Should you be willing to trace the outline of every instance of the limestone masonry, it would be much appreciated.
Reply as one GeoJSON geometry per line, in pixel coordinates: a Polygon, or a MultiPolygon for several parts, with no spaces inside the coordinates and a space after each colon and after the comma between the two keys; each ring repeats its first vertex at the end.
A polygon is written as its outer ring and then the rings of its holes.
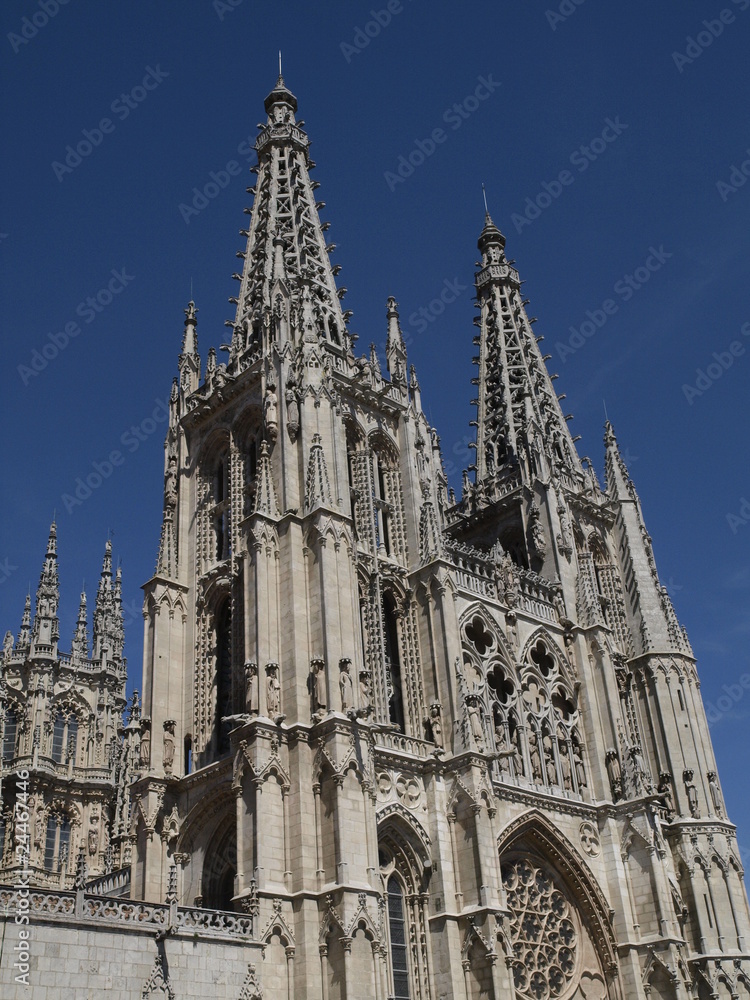
{"type": "Polygon", "coordinates": [[[578,455],[500,232],[488,215],[480,235],[476,291],[476,464],[465,472],[460,500],[448,487],[437,434],[425,416],[415,369],[409,366],[395,298],[387,299],[386,372],[374,351],[357,357],[318,210],[307,134],[295,118],[298,103],[281,78],[264,102],[268,118],[257,134],[257,173],[226,364],[211,349],[200,363],[195,303],[187,307],[165,445],[163,522],[155,575],[145,584],[143,692],[126,705],[120,575],[107,542],[90,635],[84,594],[70,653],[59,651],[57,537],[52,524],[33,616],[29,597],[18,636],[6,632],[1,665],[2,755],[0,994],[5,998],[227,998],[231,1000],[502,1000],[750,999],[749,910],[734,826],[726,816],[692,649],[659,580],[638,497],[607,423],[605,488],[578,455]]]}

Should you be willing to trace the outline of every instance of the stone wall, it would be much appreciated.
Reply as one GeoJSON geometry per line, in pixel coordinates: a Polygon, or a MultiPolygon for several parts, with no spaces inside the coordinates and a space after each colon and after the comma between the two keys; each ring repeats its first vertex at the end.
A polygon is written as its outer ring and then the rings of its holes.
{"type": "Polygon", "coordinates": [[[251,940],[252,920],[249,916],[164,905],[159,906],[80,893],[29,892],[29,925],[15,923],[20,898],[10,889],[0,888],[0,921],[4,923],[0,956],[0,995],[6,1000],[88,1000],[105,995],[113,1000],[141,1000],[145,998],[196,1000],[211,996],[252,1000],[257,997],[263,959],[259,942],[251,940]],[[26,957],[16,949],[28,931],[28,985],[16,980],[26,967],[14,968],[14,962],[26,957]]]}

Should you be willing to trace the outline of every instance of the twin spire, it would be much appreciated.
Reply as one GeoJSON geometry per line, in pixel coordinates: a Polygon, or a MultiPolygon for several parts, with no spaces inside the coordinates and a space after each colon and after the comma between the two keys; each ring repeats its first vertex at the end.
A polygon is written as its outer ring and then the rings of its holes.
{"type": "MultiPolygon", "coordinates": [[[[35,611],[32,624],[31,594],[27,594],[20,630],[13,650],[11,632],[6,635],[6,645],[10,654],[22,654],[34,659],[58,659],[59,621],[58,611],[60,598],[57,556],[57,527],[54,521],[50,528],[46,552],[36,596],[35,611]]],[[[122,587],[121,568],[117,568],[113,583],[112,576],[112,547],[109,539],[106,544],[94,615],[94,646],[90,659],[122,662],[124,635],[122,616],[122,587]]],[[[82,592],[71,649],[71,657],[79,663],[89,658],[86,594],[82,592]]]]}

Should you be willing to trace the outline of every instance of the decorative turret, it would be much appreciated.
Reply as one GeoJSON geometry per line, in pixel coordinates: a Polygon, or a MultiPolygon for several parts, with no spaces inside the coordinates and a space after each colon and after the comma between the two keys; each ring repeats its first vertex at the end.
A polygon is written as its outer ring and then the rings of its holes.
{"type": "Polygon", "coordinates": [[[109,539],[106,544],[94,615],[94,625],[92,659],[96,661],[115,661],[121,659],[123,640],[120,591],[121,585],[119,568],[114,590],[112,584],[112,546],[109,539]]]}
{"type": "Polygon", "coordinates": [[[28,648],[30,640],[31,630],[31,596],[27,592],[21,626],[18,635],[15,649],[19,652],[28,648]]]}
{"type": "Polygon", "coordinates": [[[197,347],[197,310],[192,299],[185,310],[185,315],[182,351],[179,357],[179,386],[185,394],[190,394],[198,387],[200,380],[200,360],[197,347]]]}
{"type": "Polygon", "coordinates": [[[237,253],[244,261],[238,296],[230,300],[237,305],[233,329],[229,368],[233,372],[245,355],[252,355],[262,346],[300,339],[301,332],[315,340],[338,346],[344,345],[345,319],[339,303],[345,289],[338,290],[329,258],[334,246],[325,243],[324,232],[329,226],[320,222],[318,211],[324,204],[316,201],[313,192],[318,185],[310,180],[309,172],[314,165],[309,156],[309,139],[295,116],[297,101],[280,75],[277,84],[265,100],[267,122],[261,126],[255,147],[258,155],[257,184],[249,192],[255,194],[249,230],[241,232],[247,236],[246,251],[237,253]]]}
{"type": "Polygon", "coordinates": [[[31,637],[33,658],[56,658],[59,633],[58,607],[59,603],[59,587],[56,544],[56,525],[54,520],[50,528],[46,554],[36,597],[36,609],[31,637]]]}
{"type": "Polygon", "coordinates": [[[388,370],[393,380],[405,382],[407,367],[407,357],[405,341],[400,327],[398,305],[395,299],[391,296],[387,301],[388,331],[386,345],[386,356],[388,370]]]}
{"type": "Polygon", "coordinates": [[[478,387],[477,404],[475,483],[483,483],[484,496],[491,499],[500,480],[517,469],[525,482],[563,470],[579,477],[580,463],[563,415],[542,355],[526,314],[520,291],[521,281],[517,271],[505,257],[505,238],[488,214],[477,244],[483,257],[475,278],[479,316],[474,320],[480,332],[473,340],[480,350],[474,361],[479,370],[474,382],[478,387]]]}
{"type": "Polygon", "coordinates": [[[89,655],[88,644],[87,613],[87,601],[85,592],[81,592],[80,603],[75,632],[71,648],[71,654],[73,658],[79,662],[83,662],[87,660],[89,655]]]}

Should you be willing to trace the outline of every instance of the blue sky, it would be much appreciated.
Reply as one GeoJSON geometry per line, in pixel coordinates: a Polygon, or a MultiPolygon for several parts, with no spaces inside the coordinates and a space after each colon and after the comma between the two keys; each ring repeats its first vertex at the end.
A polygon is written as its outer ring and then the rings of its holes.
{"type": "Polygon", "coordinates": [[[164,401],[177,368],[184,308],[192,292],[199,309],[199,351],[224,344],[247,196],[249,148],[277,73],[277,50],[311,138],[322,200],[360,346],[385,344],[385,299],[395,295],[430,418],[438,429],[455,486],[468,459],[473,266],[483,215],[481,184],[519,270],[564,402],[579,449],[602,472],[604,403],[640,494],[660,573],[697,654],[724,790],[745,857],[750,857],[750,774],[747,763],[750,690],[748,599],[750,592],[750,474],[748,468],[750,129],[748,125],[750,0],[703,4],[503,2],[274,3],[246,0],[85,3],[4,2],[2,12],[2,124],[8,153],[0,166],[4,364],[0,560],[0,626],[17,632],[27,588],[36,589],[51,513],[57,509],[62,595],[62,646],[68,649],[83,579],[92,601],[108,530],[123,567],[131,687],[141,682],[140,586],[153,574],[161,519],[164,401]],[[70,505],[78,481],[104,469],[113,450],[123,458],[82,503],[70,505]]]}

